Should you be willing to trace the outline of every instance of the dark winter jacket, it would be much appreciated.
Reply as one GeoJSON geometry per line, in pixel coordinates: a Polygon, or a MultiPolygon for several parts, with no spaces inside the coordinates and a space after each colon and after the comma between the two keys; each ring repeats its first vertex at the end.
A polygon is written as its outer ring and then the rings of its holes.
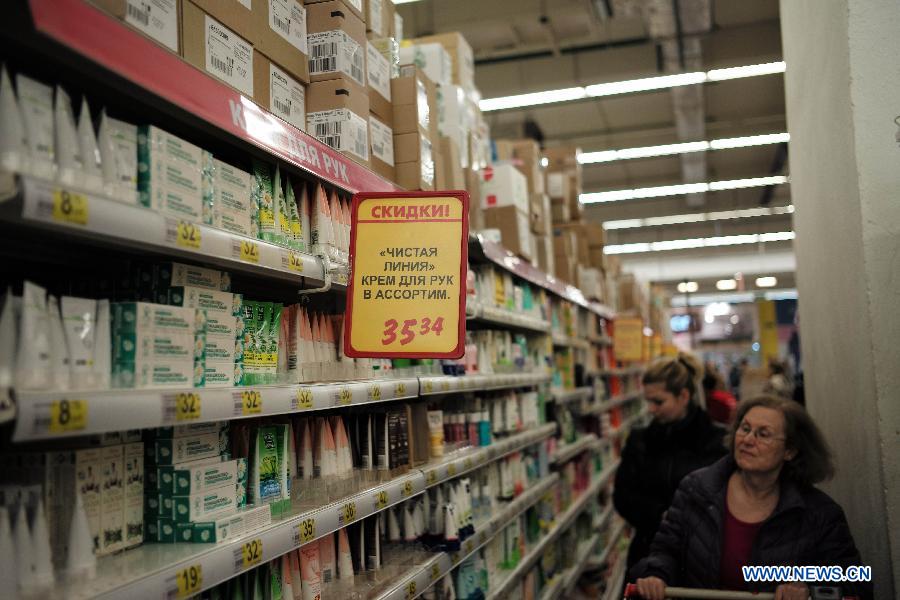
{"type": "Polygon", "coordinates": [[[629,568],[646,555],[665,511],[668,507],[682,478],[693,471],[711,464],[724,455],[726,451],[723,441],[725,430],[714,424],[702,409],[692,405],[687,416],[680,421],[666,425],[655,422],[644,428],[635,429],[629,435],[616,476],[614,492],[615,509],[636,529],[627,558],[629,568]]]}
{"type": "MultiPolygon", "coordinates": [[[[732,457],[727,456],[707,468],[694,472],[683,480],[652,544],[650,554],[629,573],[630,582],[639,577],[658,576],[670,586],[718,589],[724,514],[728,481],[736,466],[732,457]]],[[[812,487],[802,487],[790,481],[782,481],[779,499],[775,510],[761,525],[751,551],[750,564],[764,566],[792,566],[863,565],[842,509],[825,493],[812,487]]],[[[841,585],[843,595],[857,595],[863,598],[872,598],[872,584],[824,583],[820,585],[841,585]]],[[[778,582],[747,583],[749,591],[774,591],[778,582]]]]}

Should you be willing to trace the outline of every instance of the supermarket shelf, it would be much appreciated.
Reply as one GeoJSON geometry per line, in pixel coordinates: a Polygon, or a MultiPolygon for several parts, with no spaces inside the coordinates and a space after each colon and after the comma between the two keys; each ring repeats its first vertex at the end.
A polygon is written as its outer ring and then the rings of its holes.
{"type": "Polygon", "coordinates": [[[603,470],[592,485],[591,490],[595,485],[597,488],[597,492],[608,484],[614,475],[620,464],[620,459],[616,459],[614,462],[603,470]]]}
{"type": "Polygon", "coordinates": [[[599,374],[603,376],[611,376],[624,377],[641,373],[643,372],[644,368],[643,366],[634,366],[630,367],[626,367],[607,369],[600,369],[599,374]]]}
{"type": "Polygon", "coordinates": [[[551,388],[551,396],[553,400],[560,404],[565,403],[588,399],[594,394],[594,388],[590,386],[586,386],[568,390],[556,388],[551,388]]]}
{"type": "MultiPolygon", "coordinates": [[[[104,197],[28,176],[17,176],[14,189],[0,190],[0,219],[18,225],[33,226],[58,232],[87,242],[144,252],[148,251],[211,264],[236,272],[244,272],[289,281],[300,287],[320,285],[324,279],[323,263],[319,258],[260,240],[242,236],[204,225],[182,221],[139,206],[126,204],[104,197]],[[80,200],[84,208],[83,219],[68,217],[58,209],[63,193],[80,200]],[[193,240],[182,240],[177,233],[186,226],[192,228],[193,240]]],[[[5,181],[13,181],[8,175],[1,178],[5,181]]]]}
{"type": "Polygon", "coordinates": [[[610,336],[588,335],[587,339],[592,343],[603,346],[613,346],[613,340],[610,336]]]}
{"type": "MultiPolygon", "coordinates": [[[[98,566],[98,578],[72,589],[67,598],[130,598],[158,597],[161,591],[170,589],[177,573],[191,567],[200,567],[205,590],[246,570],[234,556],[240,556],[242,544],[249,540],[261,540],[264,551],[261,562],[267,562],[299,546],[332,533],[354,521],[370,516],[398,503],[423,493],[426,489],[465,472],[463,467],[476,468],[552,435],[556,425],[552,424],[535,430],[518,434],[475,452],[479,459],[469,455],[456,457],[437,468],[446,477],[439,479],[430,475],[435,469],[415,469],[405,475],[313,510],[297,514],[235,540],[219,544],[147,544],[112,557],[100,559],[98,566]],[[454,472],[448,465],[460,463],[460,471],[454,472]]],[[[555,481],[555,473],[548,480],[555,481]]]]}
{"type": "Polygon", "coordinates": [[[199,388],[139,390],[73,391],[68,392],[50,391],[16,392],[18,411],[13,441],[26,441],[200,422],[207,422],[320,410],[346,406],[413,398],[418,397],[419,381],[414,378],[316,384],[282,385],[223,388],[199,388]],[[74,419],[64,426],[54,420],[52,415],[57,414],[61,402],[81,403],[77,410],[84,414],[84,419],[74,419]],[[244,399],[252,399],[254,406],[249,409],[244,399]],[[185,408],[192,403],[195,411],[185,408]]]}
{"type": "Polygon", "coordinates": [[[626,527],[626,524],[624,520],[620,520],[620,521],[609,537],[608,542],[599,556],[595,558],[591,558],[588,562],[588,568],[600,568],[605,562],[615,546],[617,545],[626,527]]]}
{"type": "Polygon", "coordinates": [[[563,580],[560,597],[566,597],[567,595],[575,585],[587,566],[590,555],[596,547],[601,538],[599,533],[593,536],[586,542],[580,545],[577,551],[577,555],[580,556],[578,563],[569,569],[563,580]]]}
{"type": "Polygon", "coordinates": [[[543,332],[549,331],[550,327],[550,323],[545,320],[521,314],[508,310],[492,306],[486,306],[475,304],[473,319],[481,322],[516,328],[530,331],[543,332]]]}
{"type": "Polygon", "coordinates": [[[630,428],[646,416],[646,408],[637,414],[627,419],[615,430],[610,434],[609,438],[614,438],[622,436],[630,430],[630,428]]]}
{"type": "Polygon", "coordinates": [[[505,528],[511,521],[537,502],[558,481],[558,475],[551,474],[529,489],[508,505],[501,513],[482,524],[476,526],[476,534],[464,541],[460,550],[453,553],[443,553],[423,565],[413,568],[394,586],[377,597],[377,600],[412,600],[426,591],[430,586],[453,570],[505,528]]]}
{"type": "Polygon", "coordinates": [[[420,467],[425,476],[427,487],[433,486],[481,467],[502,457],[544,440],[555,434],[557,427],[556,423],[549,423],[532,430],[521,432],[504,439],[497,440],[489,446],[480,448],[461,451],[445,458],[438,462],[420,467]]]}
{"type": "Polygon", "coordinates": [[[616,396],[606,402],[600,403],[599,405],[591,407],[581,413],[583,414],[600,414],[637,399],[641,398],[643,392],[637,391],[616,396]]]}
{"type": "Polygon", "coordinates": [[[580,437],[576,442],[559,446],[550,460],[555,464],[561,464],[566,462],[586,450],[596,445],[599,440],[595,434],[588,434],[580,437]]]}
{"type": "Polygon", "coordinates": [[[249,99],[170,52],[81,0],[29,0],[30,11],[36,36],[32,31],[22,32],[19,41],[35,49],[37,56],[50,55],[54,61],[64,61],[68,68],[77,70],[90,80],[114,81],[125,95],[164,110],[192,127],[205,124],[217,136],[234,138],[259,148],[316,177],[350,192],[365,191],[399,191],[395,185],[261,108],[249,99]],[[48,44],[48,38],[61,45],[48,44]]]}
{"type": "Polygon", "coordinates": [[[511,373],[509,374],[487,374],[469,375],[460,377],[448,376],[425,376],[419,377],[419,391],[422,396],[456,393],[471,391],[487,391],[536,386],[551,380],[549,375],[530,373],[511,373]]]}
{"type": "Polygon", "coordinates": [[[626,573],[626,553],[622,552],[610,578],[610,584],[603,597],[603,600],[618,600],[618,596],[623,585],[626,573]]]}
{"type": "Polygon", "coordinates": [[[590,346],[588,340],[562,335],[564,334],[553,333],[552,337],[553,345],[560,347],[569,347],[587,350],[590,346]]]}

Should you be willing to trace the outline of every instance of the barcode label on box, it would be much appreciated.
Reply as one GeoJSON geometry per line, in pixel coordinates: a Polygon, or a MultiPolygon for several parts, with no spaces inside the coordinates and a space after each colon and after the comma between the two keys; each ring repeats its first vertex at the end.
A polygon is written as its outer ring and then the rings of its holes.
{"type": "Polygon", "coordinates": [[[305,91],[303,85],[292,78],[274,64],[270,62],[270,110],[276,115],[300,129],[305,131],[305,91]]]}
{"type": "Polygon", "coordinates": [[[252,57],[253,51],[252,46],[228,29],[206,14],[206,70],[248,96],[253,96],[252,57]]]}
{"type": "Polygon", "coordinates": [[[372,31],[378,34],[378,37],[386,37],[387,33],[384,28],[383,13],[383,6],[381,0],[372,0],[368,3],[369,7],[369,11],[367,16],[370,27],[372,31]]]}
{"type": "Polygon", "coordinates": [[[306,10],[298,0],[269,0],[269,22],[270,28],[302,52],[307,55],[307,37],[306,10]]]}
{"type": "Polygon", "coordinates": [[[394,167],[393,137],[393,133],[391,129],[374,117],[370,116],[370,127],[372,156],[394,167]]]}
{"type": "Polygon", "coordinates": [[[156,41],[175,52],[179,52],[178,41],[179,26],[176,0],[127,0],[126,8],[125,21],[156,41]]]}
{"type": "Polygon", "coordinates": [[[368,122],[348,109],[336,109],[334,110],[310,113],[307,117],[308,132],[327,145],[337,150],[352,153],[364,160],[368,160],[368,122]]]}
{"type": "Polygon", "coordinates": [[[341,72],[349,76],[361,85],[365,86],[364,69],[364,55],[361,46],[352,38],[343,31],[337,30],[323,33],[310,34],[307,38],[309,49],[309,70],[311,75],[341,72]]]}

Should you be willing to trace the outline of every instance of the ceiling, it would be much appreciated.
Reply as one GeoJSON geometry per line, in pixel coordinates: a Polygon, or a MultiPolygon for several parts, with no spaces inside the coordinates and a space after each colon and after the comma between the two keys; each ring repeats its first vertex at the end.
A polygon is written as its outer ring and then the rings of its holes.
{"type": "MultiPolygon", "coordinates": [[[[423,0],[398,6],[407,37],[457,30],[471,43],[476,59],[476,84],[486,98],[686,72],[782,61],[778,0],[560,0],[423,0]]],[[[536,124],[543,134],[545,146],[575,145],[587,152],[782,132],[786,131],[783,75],[777,74],[486,113],[493,138],[523,137],[527,121],[536,124]]],[[[588,192],[788,174],[786,143],[585,165],[583,169],[584,192],[588,192]]],[[[743,270],[764,274],[768,268],[783,275],[794,270],[790,241],[722,248],[618,255],[625,269],[653,282],[678,282],[692,268],[710,278],[728,277],[743,270]]],[[[753,208],[760,206],[779,207],[791,204],[789,184],[708,193],[591,204],[586,207],[586,218],[596,222],[753,208]]],[[[669,226],[608,230],[606,244],[624,244],[704,237],[792,231],[792,218],[790,213],[669,226]]]]}

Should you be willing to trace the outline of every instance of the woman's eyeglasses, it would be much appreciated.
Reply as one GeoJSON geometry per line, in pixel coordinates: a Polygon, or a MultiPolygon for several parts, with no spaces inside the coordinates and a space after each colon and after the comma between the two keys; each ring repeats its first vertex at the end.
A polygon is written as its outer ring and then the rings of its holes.
{"type": "Polygon", "coordinates": [[[767,445],[771,445],[777,441],[785,441],[786,437],[781,437],[775,436],[774,432],[767,428],[759,428],[753,429],[748,423],[744,422],[737,428],[736,437],[745,438],[754,435],[759,443],[767,445]]]}

